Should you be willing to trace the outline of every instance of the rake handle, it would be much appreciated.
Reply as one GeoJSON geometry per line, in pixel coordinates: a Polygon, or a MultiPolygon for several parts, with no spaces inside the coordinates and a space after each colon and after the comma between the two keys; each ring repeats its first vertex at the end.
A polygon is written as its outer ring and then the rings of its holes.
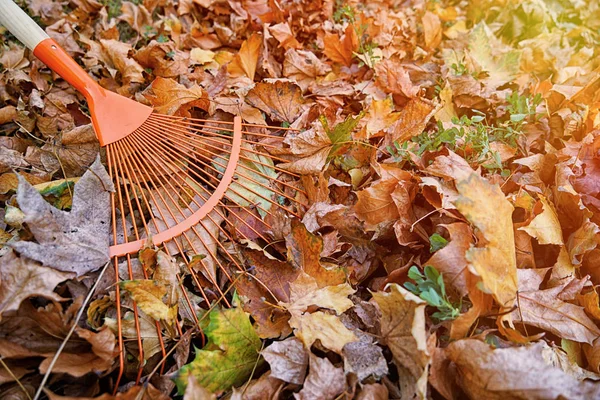
{"type": "Polygon", "coordinates": [[[104,90],[77,64],[77,62],[67,54],[56,42],[47,35],[41,27],[33,20],[12,0],[0,0],[0,24],[7,28],[12,34],[28,48],[45,64],[87,97],[92,92],[98,93],[104,90]]]}

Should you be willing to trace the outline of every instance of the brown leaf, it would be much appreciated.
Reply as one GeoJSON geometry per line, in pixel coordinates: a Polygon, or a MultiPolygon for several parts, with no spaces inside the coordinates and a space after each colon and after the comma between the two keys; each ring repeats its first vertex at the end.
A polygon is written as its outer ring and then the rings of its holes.
{"type": "Polygon", "coordinates": [[[209,108],[209,103],[206,92],[202,90],[199,86],[194,85],[189,89],[172,79],[158,77],[152,82],[151,91],[143,94],[150,102],[158,113],[172,115],[187,116],[191,107],[198,107],[205,110],[209,108]]]}
{"type": "Polygon", "coordinates": [[[306,371],[308,364],[308,352],[301,341],[294,336],[283,341],[276,341],[262,351],[261,354],[265,360],[269,363],[271,370],[271,376],[282,380],[289,383],[299,384],[303,384],[306,375],[306,371]]]}
{"type": "Polygon", "coordinates": [[[22,301],[33,296],[41,296],[52,300],[59,301],[64,300],[54,290],[59,283],[74,277],[73,273],[62,272],[38,264],[32,260],[22,257],[17,257],[12,250],[7,252],[0,259],[0,314],[18,309],[22,301]]]}
{"type": "Polygon", "coordinates": [[[330,269],[324,268],[320,261],[320,255],[323,249],[323,240],[319,237],[310,233],[300,221],[293,220],[291,233],[286,237],[287,255],[289,261],[296,267],[301,269],[316,280],[318,286],[322,287],[344,283],[346,278],[344,272],[340,268],[330,269]]]}
{"type": "Polygon", "coordinates": [[[355,205],[354,210],[359,218],[364,221],[372,227],[374,227],[381,223],[395,220],[399,218],[398,208],[392,198],[392,194],[398,185],[398,181],[394,179],[382,180],[376,182],[369,187],[356,193],[358,200],[355,205]]]}
{"type": "Polygon", "coordinates": [[[456,185],[460,195],[455,204],[458,209],[482,234],[486,242],[477,247],[471,246],[466,255],[471,272],[481,277],[484,286],[494,297],[499,304],[504,307],[511,307],[516,299],[517,285],[515,246],[512,219],[513,207],[497,185],[493,185],[475,173],[472,173],[468,178],[457,181],[456,185]]]}
{"type": "Polygon", "coordinates": [[[232,61],[228,64],[227,69],[229,74],[233,77],[247,76],[250,80],[254,80],[254,79],[262,42],[262,38],[258,33],[253,33],[247,40],[243,42],[239,51],[234,57],[232,61]]]}
{"type": "Polygon", "coordinates": [[[149,44],[140,50],[135,54],[135,58],[143,68],[150,68],[155,76],[166,78],[174,78],[186,74],[189,63],[189,54],[179,51],[173,42],[162,43],[152,40],[149,44]]]}
{"type": "Polygon", "coordinates": [[[333,61],[347,66],[351,66],[353,61],[354,52],[358,50],[359,45],[354,26],[352,24],[348,24],[342,39],[336,34],[326,34],[323,39],[324,43],[324,54],[333,61]]]}
{"type": "Polygon", "coordinates": [[[108,68],[113,68],[117,70],[121,73],[123,85],[126,85],[130,83],[143,83],[145,80],[142,74],[144,68],[133,59],[128,56],[133,49],[130,45],[114,40],[100,40],[101,46],[101,50],[103,54],[101,59],[108,68]]]}
{"type": "Polygon", "coordinates": [[[443,275],[446,286],[452,289],[462,297],[468,293],[465,271],[467,267],[467,260],[465,256],[472,243],[472,231],[468,224],[458,222],[447,225],[440,225],[448,230],[451,240],[445,247],[435,252],[433,256],[423,264],[435,267],[443,275]]]}
{"type": "Polygon", "coordinates": [[[526,226],[519,228],[519,229],[524,231],[537,240],[539,244],[546,244],[563,245],[563,239],[561,226],[554,207],[545,197],[540,195],[539,198],[539,205],[534,210],[537,215],[526,226]]]}
{"type": "Polygon", "coordinates": [[[397,284],[389,284],[390,292],[373,292],[373,299],[379,307],[381,314],[381,339],[390,349],[393,355],[395,363],[401,372],[403,385],[403,397],[412,398],[416,396],[425,398],[427,383],[427,375],[429,360],[425,327],[425,302],[397,284]]]}
{"type": "Polygon", "coordinates": [[[55,144],[45,144],[42,148],[45,152],[41,154],[42,159],[42,163],[51,169],[63,172],[68,177],[81,176],[94,161],[99,151],[99,144],[92,125],[88,124],[79,126],[61,134],[60,140],[55,144]]]}
{"type": "Polygon", "coordinates": [[[422,18],[425,43],[426,47],[433,50],[438,47],[442,39],[442,27],[440,19],[437,15],[427,10],[422,18]]]}
{"type": "Polygon", "coordinates": [[[386,137],[386,143],[391,144],[397,141],[401,143],[411,139],[413,137],[422,133],[433,114],[434,108],[432,104],[419,98],[415,98],[410,100],[402,110],[394,124],[390,129],[391,135],[386,137]]]}
{"type": "Polygon", "coordinates": [[[475,339],[464,339],[450,344],[446,351],[451,361],[456,364],[460,385],[470,398],[483,398],[493,400],[536,398],[537,399],[577,399],[596,398],[600,393],[600,387],[596,383],[581,382],[566,373],[559,368],[550,364],[547,352],[549,348],[542,341],[529,346],[493,349],[487,344],[475,339]]]}
{"type": "Polygon", "coordinates": [[[564,288],[560,286],[551,289],[519,292],[519,309],[513,312],[512,317],[515,321],[522,321],[527,324],[541,328],[553,333],[562,338],[584,343],[591,344],[596,337],[600,336],[600,330],[594,323],[585,313],[583,307],[578,306],[561,300],[558,297],[564,288]]]}
{"type": "Polygon", "coordinates": [[[0,108],[0,125],[10,122],[15,119],[17,118],[17,109],[13,106],[6,106],[2,108],[0,108]]]}
{"type": "Polygon", "coordinates": [[[269,31],[274,38],[280,42],[280,46],[287,50],[290,49],[301,49],[302,45],[297,41],[292,32],[290,26],[287,22],[281,22],[281,23],[273,25],[269,27],[269,31]]]}
{"type": "Polygon", "coordinates": [[[329,72],[331,68],[316,57],[315,54],[309,51],[289,49],[285,54],[285,57],[283,65],[283,76],[293,79],[301,87],[303,91],[307,90],[310,85],[315,81],[317,77],[322,76],[329,72]]]}
{"type": "Polygon", "coordinates": [[[246,97],[246,101],[253,106],[265,112],[274,120],[292,123],[301,114],[303,101],[301,91],[298,86],[289,82],[277,81],[273,83],[257,83],[255,87],[249,91],[246,97]]]}
{"type": "Polygon", "coordinates": [[[403,96],[407,98],[416,98],[421,88],[413,83],[407,70],[400,63],[387,59],[375,64],[375,70],[377,78],[377,84],[384,92],[403,96]]]}
{"type": "Polygon", "coordinates": [[[332,400],[346,389],[346,380],[342,368],[335,367],[327,358],[319,358],[311,353],[309,362],[310,370],[306,380],[302,389],[299,393],[294,394],[295,400],[332,400]]]}
{"type": "Polygon", "coordinates": [[[383,355],[382,349],[378,345],[363,341],[357,341],[346,344],[343,349],[344,369],[347,374],[352,373],[356,375],[360,382],[372,375],[377,380],[388,374],[388,369],[387,362],[383,355]]]}

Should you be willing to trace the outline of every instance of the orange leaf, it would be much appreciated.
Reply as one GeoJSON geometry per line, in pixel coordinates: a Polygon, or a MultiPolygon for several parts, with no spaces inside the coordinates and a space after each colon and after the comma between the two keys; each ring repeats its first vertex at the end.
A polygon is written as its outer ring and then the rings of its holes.
{"type": "Polygon", "coordinates": [[[153,82],[151,86],[152,94],[143,94],[150,102],[154,106],[156,111],[163,114],[185,116],[191,107],[198,107],[207,110],[209,106],[209,101],[206,93],[199,86],[193,85],[190,89],[169,78],[164,78],[158,77],[153,82]]]}
{"type": "Polygon", "coordinates": [[[231,76],[234,77],[246,76],[252,80],[254,79],[262,42],[262,37],[258,34],[254,32],[247,40],[243,42],[239,51],[234,57],[232,61],[228,66],[228,71],[231,76]]]}
{"type": "Polygon", "coordinates": [[[335,34],[326,34],[324,38],[324,43],[325,45],[324,52],[327,57],[333,61],[343,64],[349,67],[352,63],[353,54],[359,47],[358,39],[353,25],[349,24],[346,29],[344,36],[340,38],[335,34]]]}

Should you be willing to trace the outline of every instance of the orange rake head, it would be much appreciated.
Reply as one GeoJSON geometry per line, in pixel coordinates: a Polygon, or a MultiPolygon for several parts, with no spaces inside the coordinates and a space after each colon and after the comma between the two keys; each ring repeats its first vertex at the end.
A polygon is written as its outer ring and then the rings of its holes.
{"type": "MultiPolygon", "coordinates": [[[[103,89],[55,42],[51,39],[11,0],[0,0],[0,22],[31,49],[38,58],[70,83],[86,97],[97,137],[106,151],[109,172],[117,190],[111,195],[113,244],[109,250],[118,282],[120,266],[126,266],[128,279],[149,278],[150,274],[143,265],[135,274],[133,256],[150,241],[171,256],[178,256],[192,277],[193,285],[207,305],[216,300],[229,305],[223,289],[223,277],[232,282],[232,271],[246,272],[233,250],[234,243],[243,240],[269,244],[270,222],[286,216],[299,216],[305,208],[306,193],[296,185],[298,176],[286,171],[275,163],[285,160],[271,154],[281,147],[287,129],[241,123],[239,116],[233,122],[177,117],[155,114],[152,108],[103,89]]],[[[128,303],[127,308],[134,316],[139,367],[137,381],[141,379],[144,356],[140,327],[140,312],[134,303],[128,303]]],[[[121,367],[116,387],[123,373],[125,353],[123,321],[117,318],[121,367]]],[[[155,322],[162,353],[166,355],[161,323],[155,322]]],[[[116,284],[117,316],[122,314],[120,287],[116,284]]],[[[184,286],[179,284],[190,310],[195,310],[184,286]]],[[[177,331],[183,333],[179,321],[175,321],[177,331]]],[[[191,318],[198,324],[197,316],[192,311],[191,318]]]]}

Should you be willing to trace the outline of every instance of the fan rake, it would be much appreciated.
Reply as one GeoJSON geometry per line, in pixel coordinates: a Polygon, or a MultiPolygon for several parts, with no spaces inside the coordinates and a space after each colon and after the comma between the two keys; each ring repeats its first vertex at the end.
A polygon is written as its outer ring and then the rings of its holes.
{"type": "MultiPolygon", "coordinates": [[[[191,276],[193,288],[199,293],[207,306],[217,301],[230,305],[223,288],[227,280],[235,282],[234,271],[245,272],[231,245],[241,240],[271,242],[268,233],[273,228],[268,221],[276,221],[283,216],[300,216],[305,207],[306,192],[296,186],[299,176],[282,169],[277,163],[287,161],[273,154],[283,146],[282,140],[289,129],[241,123],[241,117],[235,117],[233,122],[169,116],[154,113],[152,108],[103,89],[55,42],[11,0],[0,0],[0,21],[43,62],[60,75],[86,97],[95,131],[100,143],[106,150],[108,169],[116,190],[111,196],[113,244],[110,248],[110,257],[113,264],[117,283],[120,279],[120,267],[126,269],[127,280],[139,279],[139,270],[146,280],[151,276],[144,266],[134,268],[135,255],[149,243],[161,247],[168,256],[178,256],[191,276]]],[[[117,388],[124,372],[126,352],[137,353],[139,361],[136,383],[140,382],[144,365],[144,351],[139,310],[135,303],[122,304],[120,285],[115,285],[120,370],[115,384],[117,388]],[[137,351],[125,348],[123,315],[133,313],[135,333],[127,337],[137,344],[137,351]]],[[[194,324],[198,325],[193,299],[179,276],[179,285],[194,324]]],[[[167,353],[160,322],[155,321],[160,348],[164,360],[167,353]]],[[[179,334],[183,334],[182,321],[176,320],[174,324],[179,334]]]]}

